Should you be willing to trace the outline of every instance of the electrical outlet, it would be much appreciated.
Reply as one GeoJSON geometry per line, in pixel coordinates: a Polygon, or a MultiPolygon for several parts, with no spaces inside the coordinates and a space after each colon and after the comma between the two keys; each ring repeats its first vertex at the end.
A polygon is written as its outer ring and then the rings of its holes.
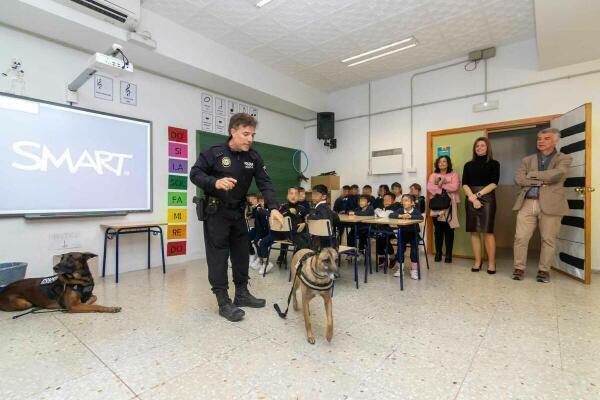
{"type": "Polygon", "coordinates": [[[49,235],[50,250],[61,250],[77,248],[81,247],[81,235],[80,231],[73,231],[71,232],[56,232],[49,235]]]}

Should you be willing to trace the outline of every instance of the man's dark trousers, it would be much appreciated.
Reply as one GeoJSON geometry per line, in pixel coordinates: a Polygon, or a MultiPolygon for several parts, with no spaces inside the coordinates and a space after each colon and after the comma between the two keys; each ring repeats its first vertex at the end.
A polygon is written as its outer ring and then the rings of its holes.
{"type": "Polygon", "coordinates": [[[208,215],[204,224],[204,236],[208,269],[208,274],[213,293],[228,292],[228,278],[227,271],[228,267],[227,258],[231,256],[233,280],[236,287],[247,285],[248,281],[249,256],[248,235],[247,226],[241,209],[220,209],[214,214],[208,215]]]}

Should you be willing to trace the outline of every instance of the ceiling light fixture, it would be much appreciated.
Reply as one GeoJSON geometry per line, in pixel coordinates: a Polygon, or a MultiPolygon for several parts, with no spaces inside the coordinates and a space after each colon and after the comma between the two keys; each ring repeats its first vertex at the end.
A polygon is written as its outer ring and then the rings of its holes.
{"type": "Polygon", "coordinates": [[[416,46],[417,44],[418,43],[413,43],[406,46],[390,51],[365,59],[346,65],[349,67],[355,66],[363,63],[367,62],[386,56],[405,50],[416,46]]]}
{"type": "Polygon", "coordinates": [[[256,7],[260,8],[271,2],[273,0],[263,0],[259,1],[256,5],[256,7]]]}
{"type": "Polygon", "coordinates": [[[341,61],[341,62],[345,63],[365,56],[397,46],[414,40],[414,37],[410,37],[396,42],[374,49],[348,58],[347,58],[341,61]]]}

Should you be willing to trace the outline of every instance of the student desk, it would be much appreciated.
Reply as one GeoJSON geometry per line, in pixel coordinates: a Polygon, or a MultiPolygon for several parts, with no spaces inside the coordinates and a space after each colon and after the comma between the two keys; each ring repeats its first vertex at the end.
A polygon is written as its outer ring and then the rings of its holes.
{"type": "MultiPolygon", "coordinates": [[[[379,225],[385,225],[393,228],[396,227],[396,231],[398,243],[398,249],[400,249],[403,243],[402,238],[402,233],[400,228],[404,226],[417,225],[423,222],[423,220],[397,219],[386,218],[371,218],[360,222],[370,225],[367,243],[367,248],[369,252],[367,259],[370,267],[371,260],[370,249],[371,226],[376,227],[379,225]]],[[[400,289],[403,290],[403,270],[400,276],[400,289]]],[[[418,235],[415,235],[415,238],[411,246],[418,246],[418,235]]],[[[399,252],[397,252],[397,260],[399,264],[399,268],[403,268],[400,262],[399,252]]],[[[365,274],[364,281],[367,282],[367,266],[365,266],[365,274]]],[[[420,280],[420,265],[417,257],[418,272],[420,280]]]]}
{"type": "MultiPolygon", "coordinates": [[[[376,217],[372,216],[359,216],[355,215],[339,214],[340,222],[347,224],[353,224],[357,225],[362,223],[367,220],[370,220],[376,217]]],[[[358,249],[359,241],[358,226],[354,231],[355,245],[358,249]]],[[[368,254],[365,248],[365,271],[367,267],[366,254],[368,254]]],[[[365,281],[366,283],[366,278],[365,281]]]]}
{"type": "Polygon", "coordinates": [[[166,272],[164,249],[164,243],[162,226],[166,226],[168,223],[141,223],[119,224],[102,224],[101,227],[105,231],[104,238],[104,251],[103,258],[102,277],[105,276],[106,263],[107,241],[116,238],[116,270],[115,275],[116,283],[118,283],[119,275],[119,235],[138,233],[147,233],[147,268],[150,269],[150,234],[156,235],[160,235],[161,243],[163,274],[166,272]]]}

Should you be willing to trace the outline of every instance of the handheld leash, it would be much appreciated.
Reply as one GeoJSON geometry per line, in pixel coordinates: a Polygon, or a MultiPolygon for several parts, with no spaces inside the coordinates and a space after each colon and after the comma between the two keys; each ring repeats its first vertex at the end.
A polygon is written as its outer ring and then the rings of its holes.
{"type": "Polygon", "coordinates": [[[299,278],[305,261],[309,258],[315,255],[315,253],[311,251],[306,253],[300,260],[297,268],[296,273],[292,281],[292,287],[288,296],[287,305],[285,312],[281,312],[281,310],[278,304],[273,304],[276,311],[281,318],[285,319],[289,310],[289,307],[294,289],[295,278],[299,278]]]}
{"type": "Polygon", "coordinates": [[[13,316],[12,319],[16,319],[29,314],[39,314],[55,312],[65,312],[68,310],[64,309],[59,309],[42,311],[40,311],[44,309],[37,307],[35,307],[24,313],[13,316]]]}

